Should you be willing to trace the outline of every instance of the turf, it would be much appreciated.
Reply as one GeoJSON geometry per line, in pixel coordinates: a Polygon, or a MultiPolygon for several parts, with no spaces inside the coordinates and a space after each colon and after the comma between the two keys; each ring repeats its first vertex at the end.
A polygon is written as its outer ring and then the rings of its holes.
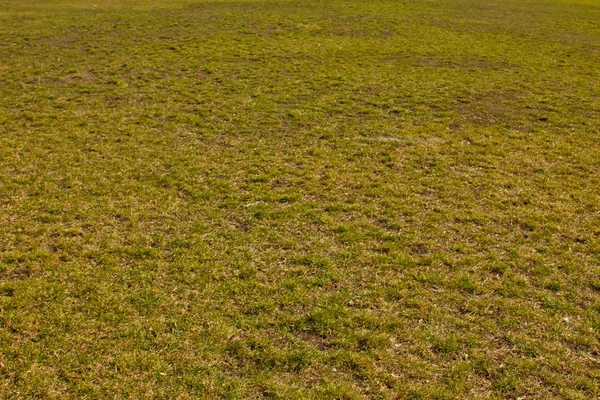
{"type": "Polygon", "coordinates": [[[0,398],[60,398],[503,399],[592,399],[600,396],[600,5],[597,0],[436,0],[226,1],[186,0],[5,0],[0,3],[0,398]]]}

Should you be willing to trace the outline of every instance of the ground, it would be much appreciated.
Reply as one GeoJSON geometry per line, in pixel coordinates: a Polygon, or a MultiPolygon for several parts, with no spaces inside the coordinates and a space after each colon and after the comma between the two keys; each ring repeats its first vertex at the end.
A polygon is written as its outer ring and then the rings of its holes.
{"type": "Polygon", "coordinates": [[[418,1],[372,0],[215,1],[201,0],[4,0],[0,5],[0,399],[50,398],[513,399],[594,399],[600,395],[600,5],[597,0],[428,0],[418,1]]]}

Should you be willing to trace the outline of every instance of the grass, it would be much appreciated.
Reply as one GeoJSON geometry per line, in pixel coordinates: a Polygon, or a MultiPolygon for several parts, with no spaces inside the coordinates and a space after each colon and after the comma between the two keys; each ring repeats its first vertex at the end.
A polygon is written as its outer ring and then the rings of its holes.
{"type": "Polygon", "coordinates": [[[327,1],[5,0],[0,6],[0,398],[111,398],[528,399],[539,398],[592,399],[600,396],[600,68],[600,4],[595,0],[542,1],[426,0],[420,2],[337,0],[327,1]]]}

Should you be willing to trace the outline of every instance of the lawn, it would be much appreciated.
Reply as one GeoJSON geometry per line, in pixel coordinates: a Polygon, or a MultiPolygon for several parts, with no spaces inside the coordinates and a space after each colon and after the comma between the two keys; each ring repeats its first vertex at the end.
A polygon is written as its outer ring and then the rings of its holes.
{"type": "Polygon", "coordinates": [[[221,399],[594,399],[600,396],[600,4],[599,0],[239,0],[5,0],[0,2],[0,399],[221,399]]]}

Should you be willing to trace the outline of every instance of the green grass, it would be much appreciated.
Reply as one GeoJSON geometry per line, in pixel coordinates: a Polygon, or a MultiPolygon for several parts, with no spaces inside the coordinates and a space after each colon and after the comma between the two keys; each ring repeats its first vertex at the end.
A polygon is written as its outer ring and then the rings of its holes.
{"type": "Polygon", "coordinates": [[[175,1],[4,0],[0,5],[0,398],[47,398],[516,399],[592,399],[600,396],[600,7],[599,1],[485,0],[175,1]]]}

